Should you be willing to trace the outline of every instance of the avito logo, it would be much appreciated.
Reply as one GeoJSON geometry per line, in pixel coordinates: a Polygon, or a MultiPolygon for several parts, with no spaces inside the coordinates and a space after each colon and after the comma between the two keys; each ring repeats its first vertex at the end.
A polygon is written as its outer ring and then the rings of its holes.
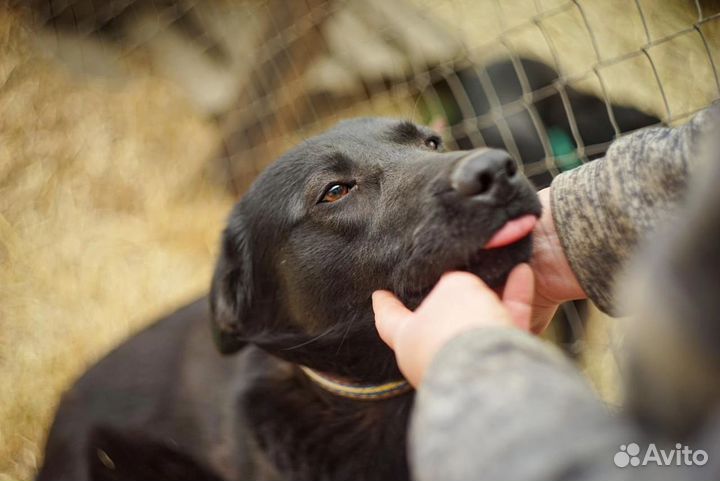
{"type": "Polygon", "coordinates": [[[708,453],[703,450],[694,450],[677,442],[674,449],[666,450],[662,449],[658,449],[654,443],[649,444],[647,449],[642,456],[640,446],[636,443],[628,443],[630,444],[620,446],[620,450],[614,455],[614,462],[616,466],[623,468],[629,466],[633,467],[646,466],[649,464],[654,464],[658,466],[700,466],[705,465],[708,461],[708,453]]]}

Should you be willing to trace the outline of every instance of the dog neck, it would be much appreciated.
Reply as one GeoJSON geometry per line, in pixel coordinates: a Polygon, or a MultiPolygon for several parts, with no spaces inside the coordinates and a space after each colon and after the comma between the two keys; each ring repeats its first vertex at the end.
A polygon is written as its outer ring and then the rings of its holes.
{"type": "Polygon", "coordinates": [[[312,481],[323,479],[342,481],[374,481],[380,479],[409,480],[406,452],[407,429],[414,396],[411,388],[406,388],[402,396],[399,389],[380,402],[368,402],[380,398],[342,394],[319,379],[342,385],[341,392],[350,387],[375,387],[313,370],[305,370],[302,365],[277,358],[264,351],[249,349],[247,362],[257,367],[259,374],[243,392],[241,404],[248,427],[264,458],[260,464],[275,467],[279,479],[292,479],[298,481],[312,481]]]}
{"type": "Polygon", "coordinates": [[[384,400],[400,396],[411,391],[414,388],[404,379],[402,379],[381,384],[361,384],[357,383],[325,373],[314,370],[305,366],[298,365],[303,372],[311,381],[325,390],[336,395],[350,399],[368,401],[384,400]]]}

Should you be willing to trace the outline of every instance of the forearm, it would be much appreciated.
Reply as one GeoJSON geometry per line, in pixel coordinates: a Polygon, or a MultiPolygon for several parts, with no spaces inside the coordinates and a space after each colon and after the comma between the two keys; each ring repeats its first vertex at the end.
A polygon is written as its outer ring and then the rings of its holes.
{"type": "Polygon", "coordinates": [[[684,196],[689,173],[692,169],[701,144],[700,138],[717,119],[717,108],[699,113],[692,121],[678,128],[654,128],[642,130],[615,141],[609,149],[605,157],[559,176],[553,182],[551,190],[551,209],[556,231],[568,261],[584,291],[602,310],[612,313],[617,310],[613,293],[616,279],[640,241],[656,228],[659,223],[670,216],[684,196]]]}
{"type": "Polygon", "coordinates": [[[455,338],[436,357],[417,395],[411,432],[411,462],[417,480],[442,480],[492,479],[533,481],[560,479],[571,471],[575,480],[612,479],[617,473],[611,462],[619,445],[630,439],[639,440],[639,436],[608,413],[578,372],[559,352],[542,342],[520,331],[496,328],[472,331],[455,338]]]}

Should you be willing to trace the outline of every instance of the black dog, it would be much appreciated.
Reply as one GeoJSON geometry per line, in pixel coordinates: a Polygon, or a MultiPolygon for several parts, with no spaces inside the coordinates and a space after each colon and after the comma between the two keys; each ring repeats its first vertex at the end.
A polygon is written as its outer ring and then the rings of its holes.
{"type": "MultiPolygon", "coordinates": [[[[542,161],[546,156],[544,141],[548,142],[552,154],[565,157],[556,159],[556,166],[561,172],[576,165],[581,159],[570,160],[576,155],[577,141],[585,145],[584,156],[589,161],[603,156],[617,132],[624,133],[660,123],[659,118],[628,106],[610,103],[601,98],[580,91],[560,81],[560,76],[551,66],[538,61],[520,57],[514,63],[510,58],[485,65],[474,65],[456,69],[432,82],[432,91],[441,100],[444,112],[451,127],[470,122],[472,118],[468,114],[483,117],[490,116],[493,96],[505,108],[499,110],[500,118],[494,119],[490,126],[483,121],[475,131],[486,146],[500,149],[517,150],[518,160],[527,165],[542,161]],[[530,92],[534,92],[531,102],[525,103],[524,98],[530,92]],[[504,124],[510,137],[504,137],[500,127],[504,124]],[[523,102],[523,107],[517,110],[510,106],[523,102]],[[457,85],[453,88],[451,78],[455,78],[457,85]],[[471,110],[461,108],[463,102],[471,110]],[[538,115],[534,121],[531,110],[538,115]]],[[[464,150],[474,148],[478,139],[460,133],[463,129],[450,129],[456,134],[452,141],[464,150]]],[[[554,177],[547,168],[535,173],[529,177],[538,188],[547,187],[554,177]]]]}
{"type": "Polygon", "coordinates": [[[118,348],[83,376],[62,401],[46,447],[46,459],[38,480],[178,480],[183,479],[408,480],[405,444],[407,423],[413,396],[401,379],[393,354],[376,334],[369,295],[376,289],[391,289],[410,307],[416,306],[445,271],[460,269],[473,272],[495,287],[503,284],[511,268],[531,255],[530,233],[518,235],[493,250],[482,247],[510,221],[527,215],[538,216],[541,209],[534,190],[504,151],[486,149],[441,153],[440,137],[422,126],[386,119],[358,119],[345,122],[295,148],[266,170],[236,207],[225,231],[209,301],[201,300],[164,319],[118,348]],[[239,353],[231,357],[218,356],[211,342],[209,323],[222,353],[239,353]]]}

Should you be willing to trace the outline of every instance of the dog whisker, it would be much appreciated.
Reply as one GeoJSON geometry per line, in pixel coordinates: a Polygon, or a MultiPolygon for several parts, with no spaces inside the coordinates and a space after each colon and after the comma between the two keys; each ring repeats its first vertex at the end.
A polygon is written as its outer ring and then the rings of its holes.
{"type": "Polygon", "coordinates": [[[335,330],[335,325],[329,329],[314,337],[308,340],[293,346],[281,349],[285,351],[297,349],[305,346],[322,338],[331,333],[335,330]]]}
{"type": "Polygon", "coordinates": [[[335,354],[337,355],[339,353],[344,341],[349,333],[357,318],[357,316],[353,316],[349,323],[347,328],[344,333],[339,344],[335,354]]]}

